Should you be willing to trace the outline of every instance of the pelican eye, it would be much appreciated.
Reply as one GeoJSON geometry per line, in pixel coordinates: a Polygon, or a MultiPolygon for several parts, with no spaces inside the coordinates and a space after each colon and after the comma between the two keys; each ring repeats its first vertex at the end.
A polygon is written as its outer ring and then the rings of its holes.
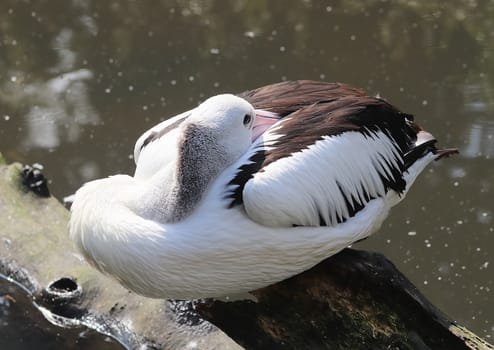
{"type": "Polygon", "coordinates": [[[253,117],[249,114],[245,114],[243,121],[243,124],[246,126],[251,122],[252,118],[253,117]]]}

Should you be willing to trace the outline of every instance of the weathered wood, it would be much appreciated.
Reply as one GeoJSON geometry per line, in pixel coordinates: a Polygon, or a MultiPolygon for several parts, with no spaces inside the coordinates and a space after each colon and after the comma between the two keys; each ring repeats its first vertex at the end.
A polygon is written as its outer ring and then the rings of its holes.
{"type": "Polygon", "coordinates": [[[366,349],[481,349],[485,350],[494,348],[486,342],[464,328],[451,321],[436,308],[382,255],[369,252],[347,249],[301,274],[271,286],[253,292],[258,302],[246,301],[227,302],[210,301],[199,304],[197,308],[199,314],[223,330],[246,349],[366,349]]]}
{"type": "Polygon", "coordinates": [[[49,316],[51,321],[67,327],[83,325],[113,337],[129,349],[142,349],[143,347],[172,349],[181,348],[196,344],[199,349],[239,349],[238,345],[220,331],[210,324],[201,320],[192,325],[177,321],[181,308],[171,308],[167,302],[142,297],[128,291],[112,280],[102,275],[86,264],[77,252],[68,237],[67,225],[69,216],[68,210],[53,197],[41,198],[26,189],[20,177],[22,166],[18,164],[7,165],[0,154],[0,273],[25,287],[34,298],[35,303],[54,313],[49,316]]]}

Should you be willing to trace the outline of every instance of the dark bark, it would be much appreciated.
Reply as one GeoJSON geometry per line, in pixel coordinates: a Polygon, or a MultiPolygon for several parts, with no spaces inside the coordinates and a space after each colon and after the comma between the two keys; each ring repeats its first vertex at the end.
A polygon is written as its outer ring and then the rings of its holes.
{"type": "Polygon", "coordinates": [[[435,307],[382,255],[369,252],[347,249],[301,274],[279,283],[253,292],[259,302],[245,301],[228,302],[214,301],[203,302],[197,306],[199,314],[220,328],[246,349],[403,349],[494,349],[493,347],[464,328],[451,321],[435,307]]]}

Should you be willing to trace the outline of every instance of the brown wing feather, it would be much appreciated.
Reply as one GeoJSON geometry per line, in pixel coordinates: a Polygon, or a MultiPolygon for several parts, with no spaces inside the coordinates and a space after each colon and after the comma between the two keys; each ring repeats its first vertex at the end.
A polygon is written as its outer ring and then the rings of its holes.
{"type": "Polygon", "coordinates": [[[250,91],[245,92],[239,95],[251,103],[255,108],[268,110],[288,118],[281,122],[281,126],[276,132],[282,135],[275,144],[280,146],[267,152],[263,166],[306,148],[324,136],[337,135],[347,131],[359,131],[370,136],[370,132],[381,130],[386,132],[397,144],[404,155],[414,147],[417,133],[421,130],[413,121],[413,116],[401,112],[381,98],[367,96],[364,90],[340,83],[333,83],[305,80],[278,83],[266,86],[250,91]]]}
{"type": "Polygon", "coordinates": [[[238,95],[245,99],[257,108],[266,110],[283,115],[289,114],[303,107],[326,102],[337,100],[345,96],[366,96],[365,91],[340,83],[333,83],[305,80],[293,81],[283,82],[265,86],[254,90],[244,92],[238,95]]]}

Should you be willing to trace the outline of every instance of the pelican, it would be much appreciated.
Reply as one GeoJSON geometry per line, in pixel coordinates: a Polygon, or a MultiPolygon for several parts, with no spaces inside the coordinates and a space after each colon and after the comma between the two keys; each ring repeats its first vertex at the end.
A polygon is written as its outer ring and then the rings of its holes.
{"type": "Polygon", "coordinates": [[[148,297],[184,299],[239,295],[282,280],[307,269],[355,242],[366,238],[379,228],[393,206],[402,200],[417,177],[431,161],[456,153],[455,149],[439,149],[435,147],[436,139],[417,125],[410,114],[403,113],[381,98],[368,96],[364,91],[344,84],[309,81],[291,81],[266,86],[237,95],[225,94],[211,97],[195,108],[165,121],[148,130],[137,140],[134,151],[136,166],[135,175],[116,175],[86,183],[77,191],[71,208],[70,235],[87,261],[102,272],[115,278],[128,289],[148,297]]]}

